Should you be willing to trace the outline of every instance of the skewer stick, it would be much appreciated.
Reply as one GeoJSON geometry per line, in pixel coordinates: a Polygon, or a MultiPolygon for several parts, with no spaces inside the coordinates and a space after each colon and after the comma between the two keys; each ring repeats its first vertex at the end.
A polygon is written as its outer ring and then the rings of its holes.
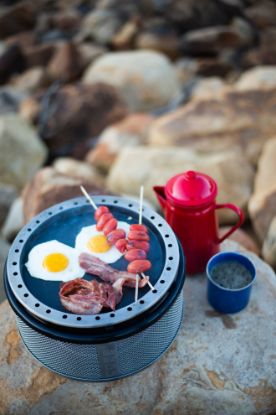
{"type": "Polygon", "coordinates": [[[135,302],[139,301],[138,300],[138,294],[139,280],[139,276],[140,275],[136,274],[136,278],[135,291],[135,302]]]}
{"type": "MultiPolygon", "coordinates": [[[[142,212],[143,202],[144,186],[141,186],[140,189],[140,195],[139,212],[139,224],[142,224],[142,212]]],[[[147,283],[151,289],[152,290],[154,290],[154,288],[152,284],[151,284],[149,280],[147,283]]],[[[141,274],[143,278],[147,278],[147,276],[142,272],[141,274]]]]}
{"type": "Polygon", "coordinates": [[[80,188],[82,192],[92,206],[96,211],[97,207],[95,203],[88,193],[83,186],[80,186],[80,188]]]}

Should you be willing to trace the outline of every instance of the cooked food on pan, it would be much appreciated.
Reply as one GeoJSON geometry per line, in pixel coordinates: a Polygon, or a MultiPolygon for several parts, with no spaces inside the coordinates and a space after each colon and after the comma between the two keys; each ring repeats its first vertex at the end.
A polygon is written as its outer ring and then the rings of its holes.
{"type": "Polygon", "coordinates": [[[31,276],[37,278],[50,281],[64,281],[64,282],[72,280],[78,277],[82,277],[85,272],[79,265],[79,253],[73,248],[56,240],[52,240],[44,243],[39,244],[32,248],[28,256],[28,261],[26,266],[31,276]]]}
{"type": "Polygon", "coordinates": [[[80,252],[86,252],[92,254],[97,257],[101,259],[107,263],[113,263],[117,261],[123,255],[114,245],[113,247],[114,234],[119,233],[119,237],[124,237],[129,229],[129,224],[125,222],[118,222],[121,229],[117,229],[110,232],[109,234],[105,235],[103,231],[97,230],[97,225],[93,225],[82,228],[76,238],[75,248],[80,252]]]}
{"type": "MultiPolygon", "coordinates": [[[[115,310],[117,304],[121,301],[123,294],[123,286],[135,287],[136,281],[136,276],[126,271],[120,271],[109,266],[98,258],[88,254],[84,253],[80,255],[80,265],[84,268],[86,272],[97,276],[106,283],[101,283],[94,280],[92,281],[88,281],[79,278],[62,285],[59,294],[61,302],[66,309],[74,313],[81,314],[97,314],[102,311],[102,308],[108,308],[115,310]]],[[[144,287],[147,283],[147,278],[141,279],[139,277],[139,287],[144,287]]]]}

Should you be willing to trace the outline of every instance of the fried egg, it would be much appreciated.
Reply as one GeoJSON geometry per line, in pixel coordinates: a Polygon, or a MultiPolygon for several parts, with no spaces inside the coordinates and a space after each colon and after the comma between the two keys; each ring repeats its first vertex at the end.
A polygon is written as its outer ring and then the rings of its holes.
{"type": "Polygon", "coordinates": [[[39,244],[32,248],[28,256],[28,262],[25,264],[31,276],[37,278],[50,281],[61,281],[66,282],[83,276],[85,272],[79,265],[78,258],[79,254],[75,249],[56,240],[52,240],[44,243],[39,244]]]}
{"type": "MultiPolygon", "coordinates": [[[[76,238],[75,248],[80,252],[86,252],[91,254],[99,258],[107,263],[113,263],[117,261],[123,255],[115,246],[111,246],[108,242],[106,237],[103,232],[99,232],[96,228],[96,224],[91,226],[83,227],[79,233],[76,238]]],[[[119,221],[116,229],[123,229],[128,235],[130,225],[128,223],[119,221]]]]}

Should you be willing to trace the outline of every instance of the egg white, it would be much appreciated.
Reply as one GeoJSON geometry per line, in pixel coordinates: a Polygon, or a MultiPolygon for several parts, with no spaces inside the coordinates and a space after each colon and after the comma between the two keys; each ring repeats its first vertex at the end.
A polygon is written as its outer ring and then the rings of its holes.
{"type": "MultiPolygon", "coordinates": [[[[79,253],[83,252],[87,252],[96,257],[107,263],[113,263],[117,261],[123,255],[115,246],[111,246],[111,247],[108,251],[101,253],[92,252],[87,246],[87,244],[92,237],[99,235],[103,235],[103,232],[99,232],[96,228],[96,224],[91,226],[83,227],[79,233],[76,238],[75,247],[79,252],[79,253]]],[[[128,223],[119,221],[116,229],[122,229],[128,234],[130,226],[128,223]]]]}
{"type": "Polygon", "coordinates": [[[79,258],[79,253],[75,249],[60,242],[56,240],[52,240],[44,243],[39,244],[32,248],[28,256],[28,262],[25,264],[31,276],[37,278],[49,281],[61,281],[66,282],[74,279],[83,277],[85,272],[79,265],[78,256],[79,258]],[[43,265],[44,258],[48,255],[53,253],[60,253],[66,256],[69,262],[67,267],[65,270],[58,272],[51,272],[46,269],[43,265]]]}

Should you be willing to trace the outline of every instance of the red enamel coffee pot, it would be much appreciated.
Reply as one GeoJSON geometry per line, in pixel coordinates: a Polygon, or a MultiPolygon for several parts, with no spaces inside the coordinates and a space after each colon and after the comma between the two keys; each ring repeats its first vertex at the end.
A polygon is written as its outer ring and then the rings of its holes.
{"type": "Polygon", "coordinates": [[[186,258],[186,263],[187,273],[192,274],[204,271],[209,258],[219,251],[219,244],[237,229],[240,227],[244,220],[244,214],[240,208],[230,203],[224,204],[216,204],[217,184],[212,178],[205,174],[194,171],[188,171],[173,177],[167,182],[166,186],[156,186],[153,188],[160,204],[164,211],[165,217],[168,222],[180,240],[183,247],[186,258]],[[218,223],[216,213],[216,209],[228,208],[232,210],[237,214],[239,219],[236,225],[231,228],[226,234],[221,237],[218,236],[218,223]]]}

